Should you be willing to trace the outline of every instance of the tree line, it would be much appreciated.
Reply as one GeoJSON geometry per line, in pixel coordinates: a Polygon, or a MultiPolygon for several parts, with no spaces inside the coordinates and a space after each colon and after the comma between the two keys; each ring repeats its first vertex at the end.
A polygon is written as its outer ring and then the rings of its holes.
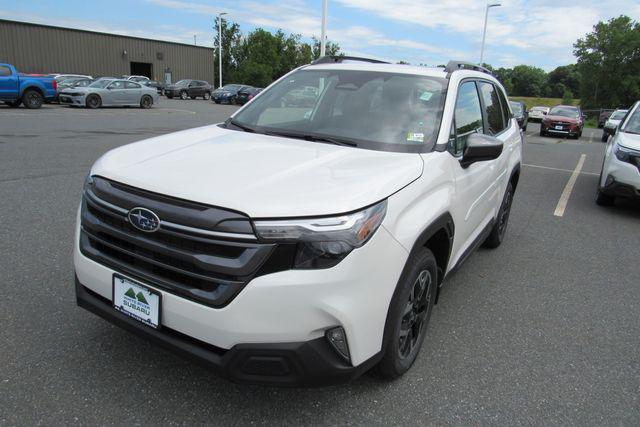
{"type": "MultiPolygon", "coordinates": [[[[628,107],[640,98],[640,24],[623,15],[595,25],[592,31],[576,41],[573,46],[576,63],[560,66],[549,72],[537,67],[526,65],[518,65],[512,68],[493,68],[487,64],[482,64],[490,69],[503,84],[508,93],[513,96],[562,98],[565,103],[577,97],[583,109],[628,107]]],[[[320,43],[316,38],[310,43],[302,41],[301,35],[287,34],[280,30],[274,33],[258,28],[244,36],[238,24],[222,20],[223,46],[222,64],[224,83],[242,83],[264,87],[296,67],[309,63],[319,57],[320,43]]],[[[326,55],[336,55],[340,53],[340,46],[328,41],[326,55]]],[[[219,50],[215,50],[215,63],[217,68],[219,50]]],[[[216,34],[219,29],[216,21],[216,34]]]]}

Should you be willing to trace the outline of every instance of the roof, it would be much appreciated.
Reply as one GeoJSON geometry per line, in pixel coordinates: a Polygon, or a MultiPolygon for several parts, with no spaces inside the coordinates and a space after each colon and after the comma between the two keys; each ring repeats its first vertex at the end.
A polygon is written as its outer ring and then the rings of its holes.
{"type": "Polygon", "coordinates": [[[311,65],[306,66],[305,68],[311,68],[321,70],[344,70],[365,71],[388,72],[399,74],[418,75],[441,78],[446,78],[447,74],[443,68],[432,68],[408,65],[400,64],[387,64],[360,62],[344,62],[342,63],[334,63],[311,65]]]}
{"type": "Polygon", "coordinates": [[[200,49],[215,50],[211,47],[193,45],[193,44],[172,41],[162,40],[140,37],[95,31],[73,28],[52,25],[48,25],[30,22],[4,19],[0,19],[0,24],[4,23],[17,24],[34,27],[46,28],[91,34],[111,36],[126,39],[130,39],[177,45],[187,46],[193,48],[200,49]]]}

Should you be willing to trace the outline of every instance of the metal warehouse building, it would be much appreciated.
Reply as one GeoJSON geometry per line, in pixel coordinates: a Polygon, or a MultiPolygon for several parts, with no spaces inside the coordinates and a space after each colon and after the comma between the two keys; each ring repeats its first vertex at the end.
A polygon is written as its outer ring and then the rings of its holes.
{"type": "Polygon", "coordinates": [[[185,44],[96,32],[5,20],[0,20],[0,62],[5,62],[15,65],[19,71],[27,73],[73,73],[99,76],[144,75],[154,80],[165,81],[167,76],[174,82],[180,79],[189,78],[214,82],[214,49],[185,44]]]}

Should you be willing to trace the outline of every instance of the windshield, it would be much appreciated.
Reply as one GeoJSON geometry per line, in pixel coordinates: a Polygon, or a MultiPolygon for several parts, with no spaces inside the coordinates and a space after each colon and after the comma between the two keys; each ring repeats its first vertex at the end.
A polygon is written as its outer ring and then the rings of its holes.
{"type": "Polygon", "coordinates": [[[190,80],[181,80],[177,82],[174,84],[177,86],[184,86],[189,84],[190,80]]]}
{"type": "Polygon", "coordinates": [[[610,117],[611,120],[622,120],[627,112],[628,111],[615,111],[610,117]]]}
{"type": "Polygon", "coordinates": [[[534,107],[530,110],[533,111],[547,111],[547,108],[545,107],[534,107]]]}
{"type": "Polygon", "coordinates": [[[226,85],[221,88],[221,90],[228,90],[226,91],[233,90],[237,90],[241,88],[243,86],[235,84],[229,84],[231,85],[226,85]]]}
{"type": "Polygon", "coordinates": [[[439,129],[446,89],[446,79],[412,75],[365,71],[343,70],[301,70],[280,81],[263,93],[233,118],[232,122],[259,132],[279,134],[284,132],[288,136],[314,140],[324,138],[355,143],[360,147],[380,150],[417,152],[424,151],[424,145],[434,145],[439,129]]]}
{"type": "Polygon", "coordinates": [[[99,80],[97,80],[89,85],[89,87],[98,88],[104,88],[113,80],[101,79],[99,80]]]}
{"type": "Polygon", "coordinates": [[[640,107],[636,108],[632,115],[629,117],[627,119],[622,130],[624,132],[629,133],[640,134],[640,107]]]}
{"type": "Polygon", "coordinates": [[[559,116],[571,118],[576,118],[579,116],[578,111],[577,109],[569,107],[554,107],[549,111],[548,115],[553,116],[559,116]]]}
{"type": "Polygon", "coordinates": [[[523,110],[521,104],[516,102],[510,102],[510,105],[512,110],[515,115],[522,115],[523,110]]]}

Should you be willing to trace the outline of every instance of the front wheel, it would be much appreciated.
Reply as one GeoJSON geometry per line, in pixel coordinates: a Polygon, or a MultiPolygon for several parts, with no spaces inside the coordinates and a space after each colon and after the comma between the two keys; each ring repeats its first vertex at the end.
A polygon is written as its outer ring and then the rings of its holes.
{"type": "Polygon", "coordinates": [[[203,96],[204,101],[205,100],[209,100],[211,96],[209,92],[205,92],[203,96]]]}
{"type": "Polygon", "coordinates": [[[181,93],[180,91],[180,98],[183,100],[187,100],[188,96],[188,95],[186,91],[182,91],[181,93]]]}
{"type": "Polygon", "coordinates": [[[148,95],[144,95],[141,99],[140,104],[141,108],[148,109],[153,105],[153,99],[148,95]]]}
{"type": "Polygon", "coordinates": [[[90,94],[86,99],[86,105],[87,107],[92,109],[96,109],[101,107],[102,103],[100,96],[99,96],[95,94],[90,94]]]}
{"type": "Polygon", "coordinates": [[[601,142],[607,142],[608,138],[608,134],[607,133],[603,131],[601,139],[601,142]]]}
{"type": "Polygon", "coordinates": [[[485,241],[483,246],[490,248],[497,248],[501,244],[505,237],[514,193],[514,188],[512,182],[509,182],[498,214],[497,220],[492,229],[489,235],[485,241]]]}
{"type": "Polygon", "coordinates": [[[42,104],[43,104],[44,100],[43,96],[37,90],[29,89],[24,92],[22,99],[22,102],[26,108],[31,109],[37,109],[41,108],[42,104]]]}
{"type": "Polygon", "coordinates": [[[436,261],[432,252],[426,248],[422,248],[410,256],[389,308],[385,330],[385,344],[383,350],[383,357],[375,369],[383,377],[389,379],[395,379],[407,372],[415,361],[423,344],[425,336],[435,299],[438,282],[438,270],[436,261]]]}

